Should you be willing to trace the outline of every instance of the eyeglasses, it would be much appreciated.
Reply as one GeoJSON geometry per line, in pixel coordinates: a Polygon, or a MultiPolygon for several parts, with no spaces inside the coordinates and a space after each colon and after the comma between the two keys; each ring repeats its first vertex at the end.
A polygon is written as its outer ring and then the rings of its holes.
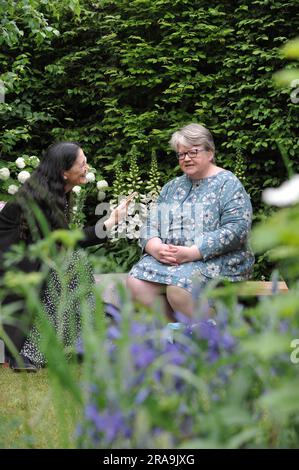
{"type": "Polygon", "coordinates": [[[196,157],[197,157],[198,153],[205,151],[205,149],[192,149],[186,152],[177,152],[176,155],[179,161],[180,160],[184,160],[187,154],[189,158],[192,159],[196,157]]]}

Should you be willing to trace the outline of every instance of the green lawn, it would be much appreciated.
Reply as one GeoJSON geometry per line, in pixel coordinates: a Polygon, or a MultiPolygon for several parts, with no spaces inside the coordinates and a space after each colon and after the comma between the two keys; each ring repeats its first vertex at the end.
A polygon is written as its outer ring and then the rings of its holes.
{"type": "Polygon", "coordinates": [[[48,370],[44,369],[35,374],[33,373],[16,373],[8,369],[0,368],[0,448],[55,448],[74,447],[73,440],[73,429],[72,418],[68,410],[67,401],[60,400],[64,405],[59,411],[54,408],[51,389],[49,385],[48,370]],[[64,424],[60,422],[62,417],[64,424]]]}

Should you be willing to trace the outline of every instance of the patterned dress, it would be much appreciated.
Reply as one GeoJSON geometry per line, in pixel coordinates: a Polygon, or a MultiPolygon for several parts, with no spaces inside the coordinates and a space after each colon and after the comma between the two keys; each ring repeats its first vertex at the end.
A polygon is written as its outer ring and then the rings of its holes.
{"type": "Polygon", "coordinates": [[[181,287],[192,293],[195,278],[197,284],[206,285],[209,280],[216,278],[225,278],[234,281],[249,279],[254,263],[254,257],[248,246],[247,241],[252,219],[252,208],[250,199],[243,186],[236,176],[229,171],[223,170],[216,175],[193,181],[185,174],[172,180],[163,187],[155,207],[152,208],[142,229],[140,243],[143,249],[148,241],[154,237],[159,237],[163,243],[187,246],[197,245],[202,255],[202,260],[184,263],[178,266],[172,266],[161,263],[149,254],[144,254],[140,260],[131,270],[129,274],[135,278],[167,285],[173,285],[181,287]]]}
{"type": "MultiPolygon", "coordinates": [[[[58,336],[63,346],[74,349],[80,340],[81,330],[81,318],[82,298],[86,299],[89,307],[88,312],[91,316],[95,311],[95,300],[92,291],[94,283],[93,271],[86,254],[83,250],[75,250],[68,261],[66,259],[66,264],[62,282],[60,277],[56,271],[51,271],[49,277],[47,285],[42,298],[42,304],[49,320],[58,336]]],[[[46,364],[46,359],[40,348],[41,335],[39,331],[38,321],[32,328],[22,348],[21,353],[28,358],[38,367],[44,367],[46,364]]]]}

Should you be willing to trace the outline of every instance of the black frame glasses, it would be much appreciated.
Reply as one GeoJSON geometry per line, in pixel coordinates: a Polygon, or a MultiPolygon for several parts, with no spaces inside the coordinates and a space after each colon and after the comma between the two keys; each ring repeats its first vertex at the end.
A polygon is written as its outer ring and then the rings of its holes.
{"type": "Polygon", "coordinates": [[[198,156],[198,153],[205,151],[205,149],[190,149],[189,151],[185,152],[176,152],[176,156],[178,160],[184,160],[186,156],[187,154],[189,158],[192,159],[198,156]]]}

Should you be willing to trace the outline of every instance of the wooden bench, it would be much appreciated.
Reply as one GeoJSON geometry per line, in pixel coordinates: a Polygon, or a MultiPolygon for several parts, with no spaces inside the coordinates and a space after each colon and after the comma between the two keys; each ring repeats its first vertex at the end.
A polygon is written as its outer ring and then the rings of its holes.
{"type": "Polygon", "coordinates": [[[102,286],[103,292],[103,301],[114,305],[118,307],[120,306],[120,301],[117,286],[119,283],[125,287],[126,280],[128,275],[127,273],[109,273],[107,274],[95,274],[94,276],[96,285],[102,286]]]}
{"type": "Polygon", "coordinates": [[[287,284],[283,281],[277,281],[277,285],[273,285],[273,281],[246,281],[240,285],[238,291],[238,295],[243,296],[267,296],[272,295],[276,293],[284,293],[288,292],[288,288],[287,284]]]}

